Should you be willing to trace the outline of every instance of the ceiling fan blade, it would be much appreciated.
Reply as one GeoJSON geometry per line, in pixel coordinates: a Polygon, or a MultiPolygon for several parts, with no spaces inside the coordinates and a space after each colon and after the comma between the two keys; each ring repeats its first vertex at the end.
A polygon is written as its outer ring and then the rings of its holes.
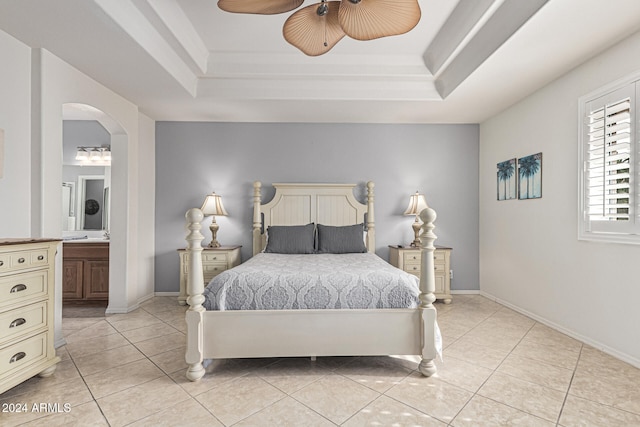
{"type": "Polygon", "coordinates": [[[349,37],[359,40],[370,40],[382,37],[403,34],[414,28],[418,23],[421,17],[421,11],[417,0],[342,0],[339,9],[339,21],[344,31],[349,37]]]}
{"type": "Polygon", "coordinates": [[[218,0],[218,7],[222,10],[234,13],[261,14],[277,14],[294,10],[303,4],[304,0],[218,0]]]}
{"type": "Polygon", "coordinates": [[[308,56],[318,56],[327,52],[341,40],[345,35],[338,21],[338,10],[340,5],[340,1],[327,1],[329,2],[320,3],[305,7],[292,14],[286,21],[283,28],[283,35],[286,41],[299,49],[308,56]],[[317,11],[321,5],[326,5],[328,11],[324,16],[320,16],[317,11]]]}

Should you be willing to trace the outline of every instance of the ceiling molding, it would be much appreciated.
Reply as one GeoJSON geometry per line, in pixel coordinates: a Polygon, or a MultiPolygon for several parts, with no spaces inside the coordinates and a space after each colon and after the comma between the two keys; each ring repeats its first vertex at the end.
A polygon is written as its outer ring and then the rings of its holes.
{"type": "Polygon", "coordinates": [[[140,11],[130,0],[95,0],[96,4],[140,46],[153,58],[186,90],[194,97],[196,94],[197,80],[196,76],[140,11]]]}
{"type": "Polygon", "coordinates": [[[170,31],[197,68],[200,73],[206,73],[208,64],[209,51],[179,4],[174,0],[147,0],[148,3],[162,21],[168,31],[170,31]]]}
{"type": "Polygon", "coordinates": [[[311,101],[328,100],[338,100],[367,101],[375,100],[390,101],[441,101],[440,96],[435,88],[432,78],[425,76],[391,76],[385,77],[365,76],[319,76],[315,78],[308,76],[283,76],[274,74],[270,76],[261,76],[257,78],[231,76],[211,78],[207,77],[200,79],[198,87],[198,98],[276,100],[307,100],[311,101]]]}
{"type": "Polygon", "coordinates": [[[549,0],[531,0],[521,1],[505,0],[497,9],[486,22],[468,42],[459,53],[439,75],[435,83],[436,87],[443,99],[450,94],[523,25],[546,4],[549,0]]]}
{"type": "Polygon", "coordinates": [[[460,1],[440,29],[428,47],[423,56],[426,65],[433,75],[436,75],[439,70],[449,59],[453,57],[455,52],[463,45],[465,40],[481,22],[483,17],[487,14],[490,8],[501,0],[460,0],[460,1]]]}

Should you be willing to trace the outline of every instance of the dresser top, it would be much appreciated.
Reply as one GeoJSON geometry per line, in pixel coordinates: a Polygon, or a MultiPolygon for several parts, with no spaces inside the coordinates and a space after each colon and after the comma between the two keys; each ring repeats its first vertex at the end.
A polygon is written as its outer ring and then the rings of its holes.
{"type": "Polygon", "coordinates": [[[0,246],[11,245],[27,244],[31,243],[35,243],[54,242],[60,241],[63,239],[43,238],[0,238],[0,246]]]}

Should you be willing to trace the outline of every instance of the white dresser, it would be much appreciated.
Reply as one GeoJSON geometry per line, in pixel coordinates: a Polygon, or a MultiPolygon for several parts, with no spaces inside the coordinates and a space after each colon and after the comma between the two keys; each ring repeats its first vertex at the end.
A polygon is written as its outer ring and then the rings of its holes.
{"type": "MultiPolygon", "coordinates": [[[[446,247],[436,246],[434,253],[435,294],[435,298],[443,300],[445,304],[451,303],[452,299],[450,288],[450,256],[452,249],[446,247]]],[[[414,247],[409,247],[389,246],[390,250],[390,263],[395,266],[420,278],[421,270],[421,249],[414,247]]]]}
{"type": "MultiPolygon", "coordinates": [[[[202,259],[204,283],[206,287],[213,277],[228,269],[235,267],[241,263],[240,245],[234,246],[223,246],[216,248],[204,247],[202,253],[202,259]]],[[[178,249],[180,260],[180,291],[178,301],[180,305],[185,305],[188,296],[187,291],[187,280],[189,272],[189,266],[186,249],[178,249]]]]}
{"type": "Polygon", "coordinates": [[[60,358],[56,356],[54,346],[54,266],[56,249],[60,241],[51,239],[0,239],[0,394],[37,374],[43,377],[49,376],[53,373],[60,358]]]}

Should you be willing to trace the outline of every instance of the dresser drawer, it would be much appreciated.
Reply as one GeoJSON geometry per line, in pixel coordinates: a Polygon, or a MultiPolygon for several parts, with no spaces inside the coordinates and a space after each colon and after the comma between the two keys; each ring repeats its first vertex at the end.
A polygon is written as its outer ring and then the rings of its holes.
{"type": "Polygon", "coordinates": [[[26,251],[18,251],[11,253],[0,254],[0,261],[3,265],[0,265],[0,272],[18,271],[23,269],[39,267],[48,265],[48,252],[47,248],[39,248],[26,251]]]}
{"type": "Polygon", "coordinates": [[[47,292],[47,271],[38,271],[34,272],[22,273],[0,278],[0,307],[4,307],[13,304],[20,304],[21,300],[40,297],[45,297],[47,292]]]}
{"type": "Polygon", "coordinates": [[[47,322],[47,304],[45,301],[8,311],[4,313],[0,314],[0,342],[6,342],[8,341],[46,326],[47,322]]]}
{"type": "Polygon", "coordinates": [[[0,273],[2,273],[6,271],[9,271],[10,267],[10,254],[8,253],[0,253],[0,273]]]}
{"type": "Polygon", "coordinates": [[[20,369],[45,358],[47,345],[47,333],[45,332],[14,344],[0,350],[0,377],[15,370],[20,369]]]}

